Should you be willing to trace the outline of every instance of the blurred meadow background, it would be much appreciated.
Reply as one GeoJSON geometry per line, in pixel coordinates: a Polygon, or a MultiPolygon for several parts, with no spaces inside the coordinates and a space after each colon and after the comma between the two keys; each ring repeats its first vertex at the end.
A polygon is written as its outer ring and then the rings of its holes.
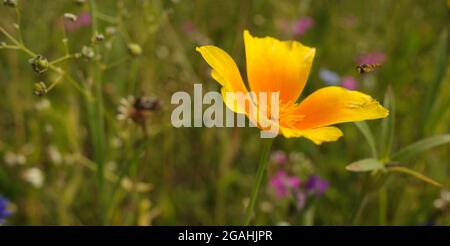
{"type": "Polygon", "coordinates": [[[254,36],[270,36],[285,40],[296,40],[318,49],[303,97],[322,86],[337,85],[367,93],[382,102],[392,111],[388,118],[364,123],[339,125],[345,134],[340,140],[318,146],[303,138],[294,139],[276,138],[258,200],[253,224],[262,225],[450,225],[450,134],[450,56],[450,0],[311,1],[244,0],[240,1],[180,0],[115,0],[79,1],[1,0],[0,13],[0,224],[9,225],[238,225],[242,223],[261,152],[261,141],[258,128],[174,128],[169,121],[174,105],[169,104],[172,94],[177,91],[193,92],[193,83],[202,83],[205,91],[218,91],[220,87],[209,75],[210,69],[194,48],[200,45],[213,44],[224,49],[234,58],[245,78],[243,30],[248,29],[254,36]],[[420,176],[373,168],[366,172],[352,172],[358,164],[346,168],[350,163],[367,158],[386,165],[407,167],[440,183],[442,187],[433,186],[420,176]],[[153,106],[150,111],[130,117],[134,102],[143,96],[153,106]],[[383,67],[367,75],[359,75],[354,67],[362,63],[380,63],[383,67]]]}

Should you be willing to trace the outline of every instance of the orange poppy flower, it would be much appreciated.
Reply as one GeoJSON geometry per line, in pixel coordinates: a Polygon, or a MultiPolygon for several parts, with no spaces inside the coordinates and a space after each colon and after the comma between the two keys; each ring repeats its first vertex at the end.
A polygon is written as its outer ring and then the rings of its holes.
{"type": "MultiPolygon", "coordinates": [[[[305,137],[317,144],[336,140],[343,135],[342,131],[338,128],[330,125],[341,123],[383,118],[388,116],[388,111],[370,96],[360,92],[348,90],[344,88],[336,86],[325,87],[314,92],[300,102],[297,101],[303,90],[307,81],[315,54],[315,48],[308,47],[296,41],[281,41],[271,37],[258,38],[253,36],[246,30],[244,34],[246,57],[247,75],[250,92],[257,94],[261,92],[271,93],[279,92],[279,111],[278,120],[279,132],[286,137],[305,137]]],[[[213,69],[211,76],[222,85],[222,95],[227,106],[236,113],[245,113],[251,121],[256,118],[249,111],[249,107],[241,102],[232,101],[226,96],[228,92],[249,94],[237,66],[233,59],[223,50],[215,46],[207,45],[196,49],[213,69]]],[[[257,108],[261,106],[255,100],[251,101],[257,108]]]]}

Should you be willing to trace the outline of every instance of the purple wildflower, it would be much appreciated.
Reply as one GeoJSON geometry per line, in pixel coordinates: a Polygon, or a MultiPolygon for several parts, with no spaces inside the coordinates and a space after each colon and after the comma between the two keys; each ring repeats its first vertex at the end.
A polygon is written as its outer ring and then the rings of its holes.
{"type": "Polygon", "coordinates": [[[288,186],[289,187],[296,189],[300,186],[300,182],[301,183],[299,178],[294,176],[291,176],[287,178],[286,183],[288,186]]]}
{"type": "Polygon", "coordinates": [[[90,13],[86,11],[78,15],[76,21],[65,20],[64,22],[66,30],[70,32],[76,31],[81,28],[83,27],[90,26],[91,24],[92,19],[90,13]]]}
{"type": "Polygon", "coordinates": [[[288,160],[288,156],[287,155],[284,151],[280,150],[279,150],[271,153],[270,160],[274,163],[281,165],[285,164],[288,160]]]}
{"type": "Polygon", "coordinates": [[[341,86],[350,90],[354,90],[358,88],[358,82],[354,77],[350,76],[347,76],[343,77],[341,82],[341,86]]]}
{"type": "Polygon", "coordinates": [[[306,196],[304,192],[299,191],[297,192],[296,193],[296,204],[298,209],[302,209],[305,205],[306,201],[306,196]]]}
{"type": "Polygon", "coordinates": [[[317,175],[313,175],[311,176],[310,176],[305,185],[306,190],[308,194],[314,194],[318,196],[320,196],[324,194],[328,188],[329,187],[329,183],[326,180],[322,179],[317,175]]]}
{"type": "Polygon", "coordinates": [[[340,80],[340,76],[336,73],[330,70],[321,68],[319,71],[319,75],[320,79],[328,85],[336,85],[338,84],[340,80]]]}
{"type": "Polygon", "coordinates": [[[289,196],[291,190],[295,191],[299,189],[300,184],[300,180],[298,177],[292,176],[288,176],[285,171],[280,170],[272,177],[270,181],[270,185],[275,189],[275,193],[277,197],[283,198],[289,196]]]}
{"type": "Polygon", "coordinates": [[[373,52],[361,55],[357,60],[358,64],[382,64],[385,62],[386,58],[386,54],[380,51],[376,51],[374,52],[373,52]]]}
{"type": "Polygon", "coordinates": [[[0,225],[4,223],[5,219],[11,215],[11,213],[8,209],[8,205],[9,201],[5,198],[2,196],[0,196],[0,225]]]}
{"type": "Polygon", "coordinates": [[[300,18],[292,24],[292,34],[295,36],[301,36],[314,26],[314,19],[308,16],[306,16],[300,18]]]}

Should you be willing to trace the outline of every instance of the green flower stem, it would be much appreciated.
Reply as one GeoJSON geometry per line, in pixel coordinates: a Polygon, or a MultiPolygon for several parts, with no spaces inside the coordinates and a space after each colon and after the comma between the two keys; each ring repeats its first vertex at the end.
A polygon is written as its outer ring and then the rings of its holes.
{"type": "Polygon", "coordinates": [[[49,63],[49,64],[54,65],[59,63],[65,61],[74,57],[74,55],[70,54],[68,54],[64,56],[56,59],[50,62],[49,63]]]}
{"type": "Polygon", "coordinates": [[[21,50],[21,47],[10,45],[4,45],[0,46],[0,49],[3,49],[1,48],[6,49],[17,50],[21,50]]]}
{"type": "Polygon", "coordinates": [[[388,199],[387,190],[385,186],[383,184],[379,191],[379,224],[380,226],[387,225],[387,213],[388,199]]]}
{"type": "Polygon", "coordinates": [[[21,16],[19,7],[17,7],[15,8],[16,12],[17,19],[18,31],[19,39],[21,44],[23,45],[24,41],[23,42],[23,37],[21,29],[21,16]]]}
{"type": "Polygon", "coordinates": [[[263,147],[257,172],[256,180],[254,185],[253,188],[250,199],[247,209],[244,224],[246,226],[250,225],[250,223],[253,213],[261,183],[264,176],[267,165],[269,155],[273,141],[274,137],[269,139],[263,139],[264,143],[263,142],[263,147]]]}
{"type": "Polygon", "coordinates": [[[7,38],[17,46],[20,47],[22,47],[21,43],[14,38],[11,34],[2,27],[0,27],[0,32],[4,34],[7,38]]]}
{"type": "MultiPolygon", "coordinates": [[[[100,63],[101,62],[97,61],[95,66],[92,71],[95,83],[94,88],[94,93],[96,98],[95,105],[90,110],[93,115],[91,126],[93,131],[93,138],[95,154],[95,159],[97,163],[100,206],[100,213],[102,224],[106,224],[106,196],[106,192],[104,183],[105,177],[104,169],[105,157],[105,136],[103,104],[102,80],[102,76],[100,63]]],[[[90,9],[92,17],[92,35],[96,35],[98,33],[97,6],[95,0],[90,0],[90,9]]],[[[99,50],[98,46],[95,46],[95,53],[99,55],[99,50]]]]}

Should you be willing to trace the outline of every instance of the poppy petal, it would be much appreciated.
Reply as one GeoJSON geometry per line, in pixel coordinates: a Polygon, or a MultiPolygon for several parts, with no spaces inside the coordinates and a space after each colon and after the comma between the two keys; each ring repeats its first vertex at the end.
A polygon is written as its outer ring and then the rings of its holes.
{"type": "Polygon", "coordinates": [[[281,131],[283,135],[287,138],[298,137],[304,137],[312,141],[316,144],[319,145],[324,142],[336,141],[338,139],[343,135],[342,131],[339,128],[335,127],[330,126],[326,127],[321,127],[313,129],[299,130],[294,129],[290,128],[281,128],[281,131]]]}
{"type": "Polygon", "coordinates": [[[311,67],[315,54],[315,49],[306,46],[296,41],[281,41],[271,37],[260,38],[251,36],[252,35],[245,29],[244,36],[248,82],[252,91],[257,93],[262,92],[280,92],[280,103],[294,102],[298,99],[307,81],[311,67]]]}
{"type": "Polygon", "coordinates": [[[225,98],[226,92],[235,92],[233,93],[242,92],[244,96],[248,94],[247,89],[244,84],[237,66],[233,59],[223,50],[215,46],[207,45],[209,46],[205,46],[197,47],[196,49],[213,69],[211,76],[218,82],[222,85],[222,92],[223,98],[228,107],[235,112],[240,113],[245,113],[245,107],[241,102],[235,101],[230,102],[230,99],[225,98]]]}
{"type": "Polygon", "coordinates": [[[387,117],[390,112],[369,95],[356,91],[348,90],[344,88],[335,86],[330,86],[318,90],[313,93],[300,102],[296,111],[296,114],[302,115],[302,119],[295,124],[295,128],[301,130],[312,129],[344,122],[351,122],[375,119],[387,117]]]}

